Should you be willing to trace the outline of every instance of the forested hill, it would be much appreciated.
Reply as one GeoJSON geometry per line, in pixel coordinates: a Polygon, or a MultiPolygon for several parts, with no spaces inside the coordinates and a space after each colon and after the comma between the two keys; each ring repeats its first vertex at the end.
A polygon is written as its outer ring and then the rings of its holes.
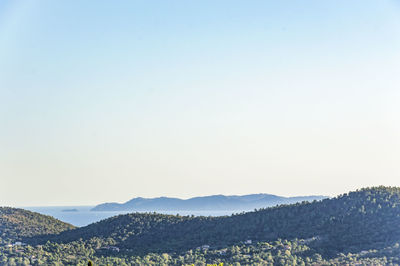
{"type": "Polygon", "coordinates": [[[151,252],[174,252],[183,251],[203,245],[208,245],[212,247],[223,247],[240,243],[251,238],[252,242],[282,239],[292,239],[299,238],[312,240],[310,245],[324,255],[335,254],[339,252],[354,252],[383,247],[395,241],[400,241],[400,188],[386,187],[375,187],[360,190],[339,196],[335,198],[310,203],[306,202],[290,205],[283,205],[247,213],[221,217],[197,217],[134,213],[113,217],[85,227],[65,232],[47,239],[32,239],[31,241],[43,241],[50,240],[65,243],[80,239],[87,240],[99,238],[112,243],[125,250],[135,254],[143,254],[151,252]]]}
{"type": "Polygon", "coordinates": [[[60,221],[52,217],[29,211],[21,209],[15,208],[4,207],[0,207],[0,242],[5,241],[11,241],[20,240],[25,237],[30,237],[40,235],[52,234],[56,234],[63,231],[72,229],[76,228],[73,225],[60,221]]]}
{"type": "Polygon", "coordinates": [[[106,203],[95,206],[91,211],[186,211],[213,210],[253,210],[255,209],[269,207],[281,204],[290,204],[305,201],[321,200],[328,197],[324,196],[311,196],[285,197],[268,194],[249,194],[251,195],[235,196],[216,195],[190,198],[186,200],[177,198],[160,197],[158,198],[134,198],[127,202],[123,203],[106,203]]]}

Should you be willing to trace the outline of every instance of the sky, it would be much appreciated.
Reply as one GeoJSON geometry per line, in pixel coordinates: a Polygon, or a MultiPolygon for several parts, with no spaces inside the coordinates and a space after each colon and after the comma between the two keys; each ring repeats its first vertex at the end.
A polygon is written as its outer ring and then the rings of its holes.
{"type": "Polygon", "coordinates": [[[239,195],[254,193],[268,193],[286,196],[303,195],[336,195],[363,187],[381,185],[400,186],[400,0],[346,0],[324,1],[317,0],[251,1],[222,0],[182,1],[99,1],[5,0],[0,2],[0,205],[14,206],[91,205],[108,201],[123,202],[135,197],[167,196],[184,198],[214,194],[239,195]]]}

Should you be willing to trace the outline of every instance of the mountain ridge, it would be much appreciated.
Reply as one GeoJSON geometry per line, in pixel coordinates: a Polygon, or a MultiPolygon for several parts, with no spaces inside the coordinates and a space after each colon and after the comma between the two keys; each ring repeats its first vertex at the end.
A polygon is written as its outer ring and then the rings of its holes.
{"type": "Polygon", "coordinates": [[[286,197],[263,193],[257,193],[259,194],[237,195],[215,195],[194,197],[187,199],[183,199],[171,197],[162,197],[150,198],[136,197],[124,203],[111,202],[99,204],[92,208],[91,211],[183,211],[226,210],[251,210],[261,208],[270,207],[282,204],[290,204],[305,201],[321,200],[329,197],[318,195],[304,196],[286,197]]]}

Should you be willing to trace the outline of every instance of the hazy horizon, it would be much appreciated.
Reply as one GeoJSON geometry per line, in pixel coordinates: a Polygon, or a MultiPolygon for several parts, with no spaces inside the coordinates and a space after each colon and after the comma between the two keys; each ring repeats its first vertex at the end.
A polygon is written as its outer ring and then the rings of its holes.
{"type": "Polygon", "coordinates": [[[0,5],[0,206],[60,206],[93,205],[105,202],[124,202],[134,197],[156,197],[163,196],[185,198],[215,194],[234,195],[265,193],[283,196],[336,195],[360,188],[379,185],[400,186],[400,27],[400,2],[393,0],[319,1],[315,0],[297,1],[117,1],[18,1],[4,0],[0,5]]]}
{"type": "MultiPolygon", "coordinates": [[[[199,197],[223,196],[243,196],[250,195],[265,194],[279,196],[288,198],[293,197],[323,196],[330,197],[332,196],[322,195],[302,195],[284,196],[271,193],[252,193],[250,194],[242,194],[228,195],[218,194],[208,195],[189,197],[181,198],[183,197],[176,197],[172,196],[164,197],[166,196],[147,197],[135,196],[123,201],[118,201],[98,202],[93,204],[85,205],[45,205],[37,206],[27,205],[23,205],[13,206],[21,208],[26,207],[72,207],[76,206],[81,207],[90,207],[105,203],[125,203],[135,198],[151,199],[160,198],[172,198],[177,199],[186,200],[199,197]]],[[[335,195],[333,196],[337,196],[339,195],[335,195]]]]}

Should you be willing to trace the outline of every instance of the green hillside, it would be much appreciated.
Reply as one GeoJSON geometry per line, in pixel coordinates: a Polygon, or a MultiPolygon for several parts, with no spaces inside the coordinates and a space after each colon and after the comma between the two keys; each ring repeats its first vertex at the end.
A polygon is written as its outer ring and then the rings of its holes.
{"type": "Polygon", "coordinates": [[[126,252],[133,254],[146,254],[150,252],[183,252],[204,245],[208,245],[213,248],[221,248],[242,243],[246,240],[252,240],[252,242],[269,241],[280,239],[313,239],[309,246],[325,256],[333,256],[340,252],[354,252],[374,248],[382,248],[400,240],[400,188],[386,187],[375,187],[360,190],[329,199],[307,203],[306,202],[292,205],[283,205],[247,213],[223,217],[196,217],[153,214],[143,214],[135,213],[113,217],[91,225],[62,233],[51,237],[31,239],[32,243],[44,242],[48,240],[65,243],[82,239],[86,241],[94,239],[111,242],[126,252]]]}
{"type": "Polygon", "coordinates": [[[21,209],[5,207],[0,207],[0,242],[5,242],[10,241],[21,240],[27,237],[32,237],[40,235],[55,234],[59,233],[66,230],[74,229],[74,226],[63,222],[56,219],[50,216],[42,215],[38,213],[33,212],[21,209]]]}

